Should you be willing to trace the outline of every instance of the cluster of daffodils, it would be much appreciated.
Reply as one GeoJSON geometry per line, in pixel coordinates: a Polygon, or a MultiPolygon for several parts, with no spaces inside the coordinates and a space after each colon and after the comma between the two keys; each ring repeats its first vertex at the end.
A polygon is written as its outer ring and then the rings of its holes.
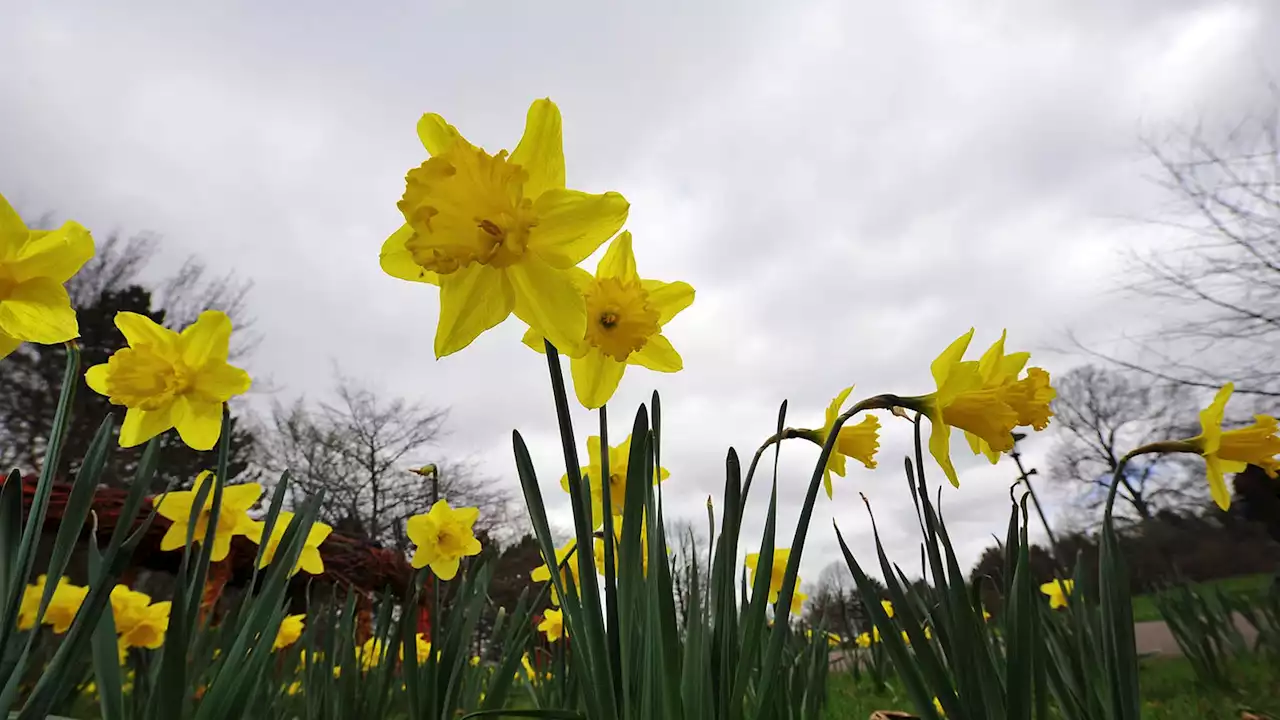
{"type": "MultiPolygon", "coordinates": [[[[154,602],[150,596],[123,585],[116,585],[109,595],[122,662],[126,652],[131,648],[157,649],[162,645],[169,620],[170,602],[154,602]]],[[[78,614],[89,591],[87,587],[74,585],[67,577],[58,579],[41,622],[57,635],[66,633],[78,614]]],[[[19,611],[18,628],[25,631],[34,629],[43,597],[47,590],[48,576],[41,575],[24,589],[19,611]]]]}

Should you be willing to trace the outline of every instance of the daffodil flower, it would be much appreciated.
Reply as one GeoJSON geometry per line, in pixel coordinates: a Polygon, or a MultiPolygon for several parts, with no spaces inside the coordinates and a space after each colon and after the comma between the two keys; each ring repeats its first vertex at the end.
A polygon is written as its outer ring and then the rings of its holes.
{"type": "Polygon", "coordinates": [[[1248,464],[1259,466],[1272,478],[1276,478],[1280,465],[1276,458],[1280,453],[1280,435],[1276,418],[1265,415],[1256,415],[1254,423],[1244,427],[1228,430],[1222,428],[1226,405],[1235,387],[1229,383],[1218,391],[1212,403],[1200,413],[1201,434],[1187,441],[1205,458],[1208,480],[1212,497],[1223,511],[1230,507],[1230,492],[1225,481],[1225,473],[1242,472],[1248,464]]]}
{"type": "Polygon", "coordinates": [[[872,638],[870,633],[864,632],[858,635],[855,640],[856,645],[861,648],[869,648],[872,643],[872,638]]]}
{"type": "Polygon", "coordinates": [[[564,629],[562,612],[552,609],[548,609],[543,613],[543,618],[537,627],[538,631],[543,632],[548,642],[556,642],[562,637],[568,637],[564,629]]]}
{"type": "Polygon", "coordinates": [[[248,373],[227,363],[232,324],[227,315],[218,311],[204,311],[194,323],[179,333],[159,325],[146,316],[128,312],[117,313],[115,323],[130,346],[114,353],[107,362],[89,368],[85,376],[87,384],[96,392],[109,398],[110,403],[127,407],[119,438],[121,447],[136,446],[172,428],[176,428],[183,442],[194,449],[203,451],[212,449],[220,437],[224,404],[231,398],[247,391],[251,383],[248,373]]]}
{"type": "Polygon", "coordinates": [[[297,642],[300,638],[305,626],[305,614],[294,614],[283,617],[271,649],[278,650],[286,648],[297,642]]]}
{"type": "Polygon", "coordinates": [[[415,568],[430,566],[433,573],[442,580],[451,580],[456,576],[462,558],[479,554],[482,548],[474,533],[473,527],[479,515],[479,509],[470,507],[451,508],[446,500],[440,499],[426,514],[414,515],[408,519],[406,528],[409,539],[417,546],[410,564],[415,568]]]}
{"type": "MultiPolygon", "coordinates": [[[[769,572],[770,583],[768,599],[770,603],[776,603],[785,580],[786,569],[789,559],[790,550],[785,548],[774,549],[772,568],[758,568],[760,557],[757,552],[746,555],[744,565],[751,570],[751,582],[754,587],[757,572],[769,572]]],[[[796,587],[800,586],[800,577],[796,578],[796,587]]]]}
{"type": "MultiPolygon", "coordinates": [[[[623,442],[608,449],[609,468],[610,512],[614,515],[622,515],[624,511],[630,453],[631,436],[628,436],[623,442]]],[[[593,520],[593,528],[599,528],[603,523],[604,516],[602,478],[603,474],[601,440],[599,436],[590,436],[587,441],[588,460],[589,465],[580,469],[581,474],[588,478],[590,484],[593,520]]],[[[666,480],[670,474],[665,468],[661,468],[655,473],[654,484],[666,480]]],[[[563,490],[569,492],[569,479],[567,474],[561,477],[560,483],[563,490]]]]}
{"type": "MultiPolygon", "coordinates": [[[[613,240],[597,267],[594,277],[577,267],[571,270],[575,284],[584,296],[587,319],[585,334],[575,345],[556,347],[571,357],[570,364],[576,396],[584,408],[593,409],[603,406],[614,394],[628,365],[636,365],[660,372],[679,372],[683,366],[681,357],[662,333],[663,326],[694,301],[695,291],[688,283],[641,279],[637,271],[630,232],[623,232],[613,240]]],[[[545,352],[542,334],[531,327],[523,341],[535,350],[545,352]]]]}
{"type": "MultiPolygon", "coordinates": [[[[88,592],[88,588],[74,585],[66,578],[62,577],[58,581],[43,618],[43,624],[50,625],[55,634],[63,634],[68,630],[88,592]]],[[[25,588],[20,604],[18,626],[20,630],[29,630],[33,628],[48,580],[47,576],[41,575],[34,584],[30,584],[25,588]]]]}
{"type": "MultiPolygon", "coordinates": [[[[237,535],[250,536],[254,528],[254,522],[246,512],[260,499],[263,489],[257,482],[224,486],[210,558],[214,562],[222,561],[228,555],[232,538],[237,535]]],[[[190,527],[189,523],[194,503],[200,490],[215,479],[211,471],[202,471],[196,480],[196,488],[189,491],[178,491],[156,495],[152,501],[158,513],[172,522],[161,541],[161,551],[170,551],[184,548],[190,527]]],[[[208,530],[208,523],[211,515],[214,491],[211,487],[205,498],[204,503],[198,514],[192,537],[194,542],[203,544],[208,530]]]]}
{"type": "Polygon", "coordinates": [[[891,601],[887,600],[882,600],[881,602],[882,608],[886,614],[888,618],[894,618],[895,614],[894,606],[891,601]]]}
{"type": "MultiPolygon", "coordinates": [[[[561,582],[567,586],[572,579],[572,587],[576,589],[580,584],[580,578],[577,557],[565,562],[576,546],[576,540],[571,538],[564,546],[556,549],[556,565],[561,568],[561,582]]],[[[551,582],[551,570],[545,563],[532,570],[530,577],[533,582],[551,582]]],[[[553,583],[550,589],[550,599],[553,605],[559,605],[560,603],[557,591],[553,583]]]]}
{"type": "MultiPolygon", "coordinates": [[[[314,522],[307,535],[300,555],[289,575],[296,574],[300,569],[312,575],[318,575],[324,572],[323,561],[318,548],[332,532],[332,528],[324,523],[314,522]]],[[[272,560],[288,527],[295,520],[295,514],[288,511],[282,511],[278,515],[270,536],[264,545],[265,522],[254,522],[251,528],[246,534],[249,538],[262,547],[262,551],[259,566],[266,567],[272,560]]]]}
{"type": "Polygon", "coordinates": [[[425,114],[416,125],[419,137],[431,158],[407,173],[405,193],[397,205],[407,222],[382,245],[380,263],[385,273],[401,279],[440,286],[440,312],[435,339],[437,358],[457,352],[513,314],[556,344],[568,348],[582,339],[588,322],[583,298],[568,272],[594,252],[623,226],[630,206],[620,193],[592,194],[566,189],[560,110],[547,98],[531,105],[523,137],[509,157],[505,150],[492,155],[469,142],[439,115],[425,114]]]}
{"type": "Polygon", "coordinates": [[[1040,586],[1040,591],[1048,597],[1051,609],[1055,609],[1066,607],[1068,603],[1068,597],[1072,594],[1074,587],[1074,581],[1055,579],[1040,586]]]}
{"type": "Polygon", "coordinates": [[[790,610],[790,614],[799,615],[801,612],[803,604],[807,599],[808,595],[797,590],[793,592],[792,599],[789,610],[790,610]]]}
{"type": "Polygon", "coordinates": [[[959,428],[971,436],[971,445],[976,452],[1003,453],[1013,449],[1013,429],[1027,423],[1038,430],[1046,427],[1049,415],[1049,402],[1054,397],[1045,372],[1033,367],[1021,382],[1010,369],[1016,365],[1019,369],[1028,359],[1021,353],[1006,357],[1003,352],[1003,338],[989,350],[982,361],[964,361],[964,357],[975,331],[971,329],[947,347],[930,367],[937,389],[929,395],[900,399],[902,406],[919,411],[928,417],[931,425],[930,452],[953,485],[960,486],[950,455],[951,428],[959,428]]]}
{"type": "Polygon", "coordinates": [[[42,344],[57,344],[79,337],[77,318],[64,285],[94,254],[95,248],[91,234],[78,223],[67,221],[57,231],[30,230],[4,197],[0,194],[0,360],[10,354],[24,341],[42,344]]]}
{"type": "MultiPolygon", "coordinates": [[[[869,469],[876,468],[875,454],[879,447],[878,434],[880,425],[877,417],[868,414],[859,424],[840,428],[836,443],[828,457],[824,473],[824,487],[829,498],[833,498],[832,473],[844,478],[846,470],[846,458],[856,459],[869,469]]],[[[842,407],[852,390],[851,386],[841,391],[826,408],[824,426],[818,430],[799,430],[799,435],[823,447],[842,411],[842,407]]]]}

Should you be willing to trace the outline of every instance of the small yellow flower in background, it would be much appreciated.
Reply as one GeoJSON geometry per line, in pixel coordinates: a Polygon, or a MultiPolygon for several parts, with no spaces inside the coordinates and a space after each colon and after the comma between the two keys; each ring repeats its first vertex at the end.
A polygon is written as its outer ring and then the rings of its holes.
{"type": "MultiPolygon", "coordinates": [[[[609,471],[609,482],[611,513],[616,516],[621,516],[624,512],[628,470],[632,439],[630,435],[622,442],[608,449],[609,471]]],[[[604,516],[603,501],[601,440],[599,436],[590,436],[587,441],[588,465],[580,469],[581,474],[588,478],[590,486],[594,529],[603,525],[604,516]]],[[[661,468],[655,473],[654,484],[667,480],[670,474],[667,469],[661,468]]],[[[564,474],[559,482],[564,492],[570,492],[568,475],[564,474]]]]}
{"type": "MultiPolygon", "coordinates": [[[[308,533],[298,560],[290,574],[296,574],[300,569],[312,575],[318,575],[324,572],[323,562],[318,548],[331,533],[333,528],[323,523],[314,522],[308,533]]],[[[263,546],[263,536],[265,529],[265,522],[258,521],[253,523],[252,529],[246,534],[249,538],[263,547],[259,567],[265,567],[273,560],[285,533],[295,518],[295,514],[288,511],[280,511],[270,537],[263,546]]]]}
{"type": "Polygon", "coordinates": [[[228,316],[220,311],[204,311],[195,322],[179,333],[159,325],[146,316],[128,312],[116,313],[115,324],[130,345],[115,352],[106,363],[90,367],[84,376],[90,388],[109,399],[112,404],[125,406],[127,410],[118,441],[123,448],[136,446],[172,428],[176,428],[183,442],[195,450],[212,450],[220,436],[224,403],[232,397],[245,393],[251,385],[250,376],[243,370],[227,363],[232,324],[228,316]]]}
{"type": "MultiPolygon", "coordinates": [[[[754,585],[757,572],[762,570],[770,572],[769,597],[769,602],[776,603],[785,580],[786,566],[789,560],[790,549],[774,549],[773,558],[773,564],[771,568],[763,569],[758,568],[759,560],[759,553],[748,554],[745,558],[745,564],[751,571],[751,578],[750,582],[754,585]]],[[[797,589],[801,583],[800,579],[797,575],[796,582],[797,589]]],[[[794,597],[801,595],[797,591],[793,596],[793,609],[795,604],[794,597]]]]}
{"type": "MultiPolygon", "coordinates": [[[[648,552],[649,546],[647,534],[647,523],[646,514],[641,515],[641,529],[639,541],[641,556],[642,573],[647,577],[649,559],[648,552]]],[[[614,516],[615,556],[615,567],[620,567],[622,561],[621,548],[623,529],[622,516],[614,516]]],[[[602,576],[605,572],[604,559],[605,553],[603,531],[593,541],[595,563],[598,571],[602,576]]]]}
{"type": "Polygon", "coordinates": [[[1050,605],[1051,609],[1056,609],[1068,606],[1068,597],[1072,594],[1074,586],[1074,580],[1063,580],[1055,579],[1040,586],[1040,591],[1049,598],[1050,605]]]}
{"type": "Polygon", "coordinates": [[[288,615],[282,619],[277,635],[273,643],[273,650],[278,650],[286,648],[298,641],[304,631],[305,623],[305,614],[288,615]]]}
{"type": "MultiPolygon", "coordinates": [[[[232,536],[240,535],[250,536],[255,522],[246,513],[260,498],[263,491],[262,486],[256,483],[245,483],[237,485],[226,485],[223,489],[221,505],[210,557],[213,562],[223,561],[229,553],[232,536]]],[[[216,481],[212,472],[203,470],[196,480],[196,488],[190,491],[180,491],[158,494],[152,501],[159,514],[172,522],[161,542],[161,551],[171,551],[184,547],[188,533],[190,517],[198,492],[208,484],[216,481]]],[[[212,508],[214,489],[210,488],[198,516],[193,535],[193,542],[203,543],[208,530],[208,523],[212,508]]]]}
{"type": "Polygon", "coordinates": [[[933,636],[932,635],[931,629],[928,625],[923,628],[923,633],[926,640],[931,640],[933,636]]]}
{"type": "MultiPolygon", "coordinates": [[[[576,547],[576,540],[571,538],[564,546],[556,549],[556,561],[557,567],[561,567],[561,582],[567,586],[571,577],[574,589],[580,587],[580,578],[578,566],[578,557],[574,557],[567,562],[564,561],[576,547]]],[[[551,570],[545,562],[532,571],[530,577],[533,582],[551,582],[551,570]]],[[[550,589],[550,598],[553,605],[560,605],[558,594],[553,583],[550,589]]]]}
{"type": "MultiPolygon", "coordinates": [[[[419,665],[426,663],[431,658],[431,653],[432,645],[425,633],[420,632],[415,635],[415,654],[416,660],[419,665]]],[[[404,649],[402,645],[399,651],[398,657],[403,663],[404,657],[404,649]]],[[[440,653],[438,651],[435,657],[439,658],[440,653]]]]}
{"type": "Polygon", "coordinates": [[[536,680],[537,674],[530,661],[528,654],[526,653],[522,656],[521,661],[522,665],[527,677],[531,681],[536,680]]]}
{"type": "Polygon", "coordinates": [[[547,98],[531,105],[523,137],[509,157],[504,150],[493,156],[468,142],[438,114],[425,114],[417,124],[418,135],[431,158],[407,173],[405,192],[397,205],[407,222],[383,244],[379,263],[385,273],[401,279],[440,286],[440,313],[434,342],[437,358],[457,352],[513,314],[563,349],[580,343],[588,326],[585,302],[569,271],[622,229],[630,206],[618,192],[595,195],[566,189],[560,110],[547,98]]]}
{"type": "Polygon", "coordinates": [[[544,612],[542,621],[537,625],[537,630],[544,633],[548,642],[555,642],[563,636],[568,637],[564,629],[562,612],[552,609],[548,609],[544,612]]]}
{"type": "Polygon", "coordinates": [[[1230,492],[1226,484],[1224,474],[1242,472],[1248,464],[1259,466],[1272,478],[1276,478],[1280,465],[1276,456],[1280,454],[1280,429],[1274,416],[1256,415],[1254,423],[1244,427],[1224,431],[1222,427],[1227,402],[1235,387],[1229,383],[1219,390],[1211,404],[1200,413],[1201,433],[1187,442],[1193,444],[1206,461],[1207,477],[1213,499],[1223,511],[1230,507],[1230,492]]]}
{"type": "Polygon", "coordinates": [[[844,641],[838,634],[827,632],[828,638],[828,645],[831,647],[837,647],[844,641]]]}
{"type": "Polygon", "coordinates": [[[974,450],[992,457],[1013,449],[1013,429],[1024,424],[1040,429],[1047,427],[1050,401],[1054,393],[1043,370],[1033,367],[1022,381],[1016,377],[1029,356],[1023,353],[1006,356],[1003,352],[1003,336],[984,356],[983,361],[967,361],[963,359],[975,331],[971,329],[947,347],[930,366],[937,389],[934,393],[913,398],[904,398],[904,406],[928,415],[931,424],[930,451],[951,483],[958,487],[958,478],[950,457],[951,428],[959,428],[967,433],[974,450]]]}
{"type": "Polygon", "coordinates": [[[470,659],[469,663],[473,667],[478,667],[481,662],[481,658],[477,655],[473,655],[470,659]]]}
{"type": "MultiPolygon", "coordinates": [[[[382,640],[372,636],[356,649],[356,655],[362,670],[367,671],[381,664],[387,653],[387,648],[382,640]]],[[[335,677],[341,666],[335,666],[335,677]]]]}
{"type": "Polygon", "coordinates": [[[870,633],[864,632],[858,635],[855,641],[859,648],[869,648],[872,643],[872,639],[870,633]]]}
{"type": "MultiPolygon", "coordinates": [[[[630,232],[623,231],[611,244],[598,265],[594,277],[577,267],[571,270],[572,278],[584,297],[587,320],[585,334],[575,345],[556,347],[571,357],[571,372],[576,395],[580,403],[589,410],[599,408],[613,396],[628,364],[668,373],[680,371],[683,366],[681,357],[661,333],[663,326],[694,301],[695,291],[688,283],[641,279],[637,271],[630,232]]],[[[542,334],[531,328],[524,337],[524,342],[535,350],[545,352],[542,334]]]]}
{"type": "MultiPolygon", "coordinates": [[[[63,634],[68,630],[88,592],[88,588],[74,585],[66,578],[62,576],[58,581],[42,621],[46,625],[50,625],[55,634],[63,634]]],[[[40,575],[34,584],[30,584],[25,588],[20,604],[18,626],[20,630],[29,630],[34,628],[36,617],[48,580],[46,575],[40,575]]]]}
{"type": "Polygon", "coordinates": [[[934,696],[933,700],[933,704],[936,712],[942,717],[946,717],[946,712],[938,698],[934,696]]]}
{"type": "Polygon", "coordinates": [[[301,692],[303,686],[301,680],[295,680],[286,687],[286,695],[295,696],[301,692]]]}
{"type": "Polygon", "coordinates": [[[0,360],[10,354],[23,342],[54,344],[66,342],[79,336],[77,319],[64,284],[95,254],[94,242],[89,232],[77,223],[68,221],[55,231],[30,230],[4,197],[0,194],[0,360]]]}
{"type": "Polygon", "coordinates": [[[155,649],[161,647],[168,625],[171,608],[170,601],[153,603],[151,597],[145,593],[133,590],[123,585],[117,585],[111,590],[110,601],[122,658],[127,648],[136,647],[155,649]]]}
{"type": "MultiPolygon", "coordinates": [[[[845,476],[845,462],[847,457],[861,462],[868,470],[876,467],[874,456],[879,447],[878,434],[880,425],[877,417],[868,414],[861,422],[856,425],[842,427],[839,432],[835,446],[828,458],[824,474],[824,487],[829,498],[833,497],[831,477],[833,473],[841,477],[845,476]]],[[[819,430],[801,431],[802,435],[816,444],[824,445],[837,419],[842,412],[842,407],[854,387],[850,386],[841,391],[831,402],[826,409],[824,427],[819,430]]]]}
{"type": "Polygon", "coordinates": [[[881,603],[883,609],[888,618],[894,618],[895,613],[893,605],[891,601],[887,600],[882,600],[881,603]]]}
{"type": "Polygon", "coordinates": [[[992,618],[992,614],[984,608],[982,612],[984,622],[988,621],[992,618]]]}
{"type": "Polygon", "coordinates": [[[446,500],[441,499],[434,504],[428,513],[411,516],[407,522],[407,536],[417,546],[411,562],[414,569],[430,566],[433,573],[442,580],[452,580],[456,575],[462,558],[479,554],[482,548],[474,534],[473,527],[479,515],[479,509],[470,507],[451,508],[446,500]]]}

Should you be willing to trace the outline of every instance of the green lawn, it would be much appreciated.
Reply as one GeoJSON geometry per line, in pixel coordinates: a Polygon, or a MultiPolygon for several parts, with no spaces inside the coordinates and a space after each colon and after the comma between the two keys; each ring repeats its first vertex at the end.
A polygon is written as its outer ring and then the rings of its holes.
{"type": "MultiPolygon", "coordinates": [[[[1231,593],[1239,594],[1258,595],[1266,592],[1274,576],[1267,574],[1257,574],[1207,582],[1202,584],[1203,588],[1215,587],[1231,593]]],[[[1135,596],[1132,602],[1135,622],[1153,621],[1162,619],[1151,595],[1135,596]]]]}
{"type": "MultiPolygon", "coordinates": [[[[1197,686],[1191,666],[1182,658],[1166,659],[1152,659],[1144,661],[1141,673],[1141,684],[1145,709],[1142,717],[1155,720],[1239,720],[1243,709],[1280,718],[1280,669],[1267,664],[1264,658],[1258,657],[1238,664],[1235,675],[1238,679],[1238,690],[1229,693],[1197,686]]],[[[825,715],[829,720],[865,720],[876,710],[912,711],[911,702],[893,688],[883,693],[871,693],[868,688],[859,686],[848,673],[833,673],[830,679],[828,705],[825,715]]]]}

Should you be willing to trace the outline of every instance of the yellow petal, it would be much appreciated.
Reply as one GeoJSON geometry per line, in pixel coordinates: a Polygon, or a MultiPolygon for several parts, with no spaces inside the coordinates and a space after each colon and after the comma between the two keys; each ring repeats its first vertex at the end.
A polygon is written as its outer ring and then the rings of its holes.
{"type": "Polygon", "coordinates": [[[107,388],[108,365],[105,363],[90,367],[85,374],[86,384],[97,393],[104,396],[109,395],[107,388]]]}
{"type": "Polygon", "coordinates": [[[380,254],[380,265],[382,270],[390,276],[405,280],[436,285],[440,284],[439,276],[434,272],[424,269],[413,260],[412,254],[406,246],[406,242],[415,235],[411,227],[405,224],[385,241],[380,254]]]}
{"type": "Polygon", "coordinates": [[[16,211],[0,193],[0,258],[5,258],[15,254],[20,246],[26,242],[28,235],[28,228],[16,211]]]}
{"type": "Polygon", "coordinates": [[[437,358],[446,356],[465,348],[483,332],[496,326],[508,317],[516,304],[514,291],[504,272],[482,264],[473,264],[441,278],[440,316],[435,341],[435,350],[437,358]]]}
{"type": "Polygon", "coordinates": [[[264,491],[259,483],[243,483],[235,485],[224,486],[222,502],[224,511],[245,511],[252,507],[259,499],[264,491]]]}
{"type": "Polygon", "coordinates": [[[663,335],[659,334],[648,338],[644,347],[629,356],[627,362],[647,368],[654,371],[671,373],[680,371],[683,367],[682,359],[678,353],[663,335]]]}
{"type": "Polygon", "coordinates": [[[527,114],[526,125],[522,138],[510,157],[510,161],[523,167],[529,176],[524,185],[524,196],[536,199],[546,191],[565,187],[565,164],[562,145],[562,124],[560,112],[555,104],[549,99],[544,98],[534,101],[527,114]]]}
{"type": "Polygon", "coordinates": [[[1233,383],[1227,383],[1216,394],[1210,406],[1200,412],[1199,416],[1201,425],[1201,452],[1205,454],[1216,453],[1221,442],[1222,426],[1225,414],[1225,407],[1234,389],[1233,383]]]}
{"type": "Polygon", "coordinates": [[[529,248],[555,267],[563,269],[576,266],[593,253],[622,227],[628,215],[629,205],[623,195],[613,192],[596,195],[565,189],[548,190],[536,199],[534,209],[538,219],[537,225],[529,232],[529,248]]]}
{"type": "Polygon", "coordinates": [[[314,547],[304,547],[300,556],[298,566],[300,570],[312,575],[319,575],[324,573],[324,567],[322,557],[319,551],[314,547]]]}
{"type": "Polygon", "coordinates": [[[115,317],[115,324],[124,336],[129,345],[133,347],[145,346],[160,350],[171,350],[177,345],[178,334],[156,323],[147,316],[130,312],[118,312],[115,317]]]}
{"type": "Polygon", "coordinates": [[[89,232],[77,223],[69,221],[56,230],[48,232],[32,232],[28,241],[15,258],[10,270],[19,283],[39,277],[49,278],[61,284],[70,279],[94,254],[94,243],[89,232]]]}
{"type": "Polygon", "coordinates": [[[230,549],[232,535],[227,533],[215,533],[210,558],[214,562],[219,562],[225,559],[229,553],[230,549]]]}
{"type": "Polygon", "coordinates": [[[17,339],[44,344],[62,343],[75,338],[79,335],[75,313],[70,304],[69,296],[61,284],[49,278],[35,278],[14,286],[7,299],[0,300],[0,330],[17,339]]]}
{"type": "Polygon", "coordinates": [[[675,282],[667,283],[657,280],[642,280],[642,287],[649,294],[648,303],[659,312],[658,325],[664,325],[672,319],[678,313],[692,304],[695,294],[695,289],[686,282],[675,282]]]}
{"type": "Polygon", "coordinates": [[[136,408],[128,408],[120,431],[119,442],[121,447],[133,447],[143,443],[173,427],[170,408],[166,407],[155,411],[149,411],[136,408]]]}
{"type": "Polygon", "coordinates": [[[639,278],[633,249],[632,238],[630,231],[624,231],[614,238],[609,247],[597,266],[596,277],[601,278],[612,277],[624,280],[639,278]]]}
{"type": "Polygon", "coordinates": [[[0,329],[0,359],[4,358],[10,354],[22,344],[22,341],[9,335],[0,329]]]}
{"type": "Polygon", "coordinates": [[[224,402],[233,397],[247,392],[251,385],[251,379],[247,372],[239,368],[225,364],[215,364],[208,366],[197,375],[194,382],[194,389],[200,394],[213,401],[224,402]]]}
{"type": "Polygon", "coordinates": [[[460,560],[457,558],[443,558],[431,563],[431,570],[442,580],[452,580],[456,575],[460,565],[460,560]]]}
{"type": "Polygon", "coordinates": [[[180,521],[174,521],[170,526],[162,538],[160,546],[161,551],[168,552],[184,547],[188,530],[188,526],[185,517],[180,521]]]}
{"type": "Polygon", "coordinates": [[[972,327],[968,332],[958,338],[947,347],[931,365],[931,371],[939,390],[945,385],[953,366],[961,361],[974,334],[974,330],[972,327]]]}
{"type": "Polygon", "coordinates": [[[624,373],[626,365],[604,354],[595,348],[590,348],[582,358],[575,358],[570,361],[575,392],[580,403],[588,409],[596,409],[607,403],[616,390],[624,373]]]}
{"type": "Polygon", "coordinates": [[[949,455],[951,427],[944,423],[939,412],[930,413],[931,431],[929,442],[930,453],[938,463],[953,486],[959,487],[958,477],[949,455]]]}
{"type": "Polygon", "coordinates": [[[448,150],[452,144],[462,139],[461,134],[440,115],[433,113],[423,114],[417,124],[417,133],[426,150],[432,157],[448,150]]]}
{"type": "Polygon", "coordinates": [[[534,350],[545,355],[545,344],[543,335],[532,328],[529,328],[522,338],[522,343],[534,350]]]}
{"type": "Polygon", "coordinates": [[[231,319],[221,311],[208,310],[201,313],[196,321],[182,331],[179,337],[179,345],[182,350],[182,358],[187,366],[194,369],[202,368],[210,363],[226,363],[229,350],[229,339],[232,329],[231,319]]]}
{"type": "Polygon", "coordinates": [[[533,257],[529,257],[508,269],[507,273],[514,291],[514,313],[523,321],[540,332],[556,346],[572,353],[581,343],[586,331],[586,311],[583,296],[572,281],[570,273],[555,268],[533,257]]]}
{"type": "Polygon", "coordinates": [[[187,396],[179,396],[174,402],[171,410],[173,423],[184,443],[193,449],[200,451],[206,451],[212,449],[219,439],[222,420],[223,403],[206,401],[187,396]]]}
{"type": "Polygon", "coordinates": [[[1213,500],[1224,512],[1230,508],[1230,492],[1225,481],[1224,472],[1221,461],[1215,456],[1206,456],[1207,478],[1213,500]]]}

